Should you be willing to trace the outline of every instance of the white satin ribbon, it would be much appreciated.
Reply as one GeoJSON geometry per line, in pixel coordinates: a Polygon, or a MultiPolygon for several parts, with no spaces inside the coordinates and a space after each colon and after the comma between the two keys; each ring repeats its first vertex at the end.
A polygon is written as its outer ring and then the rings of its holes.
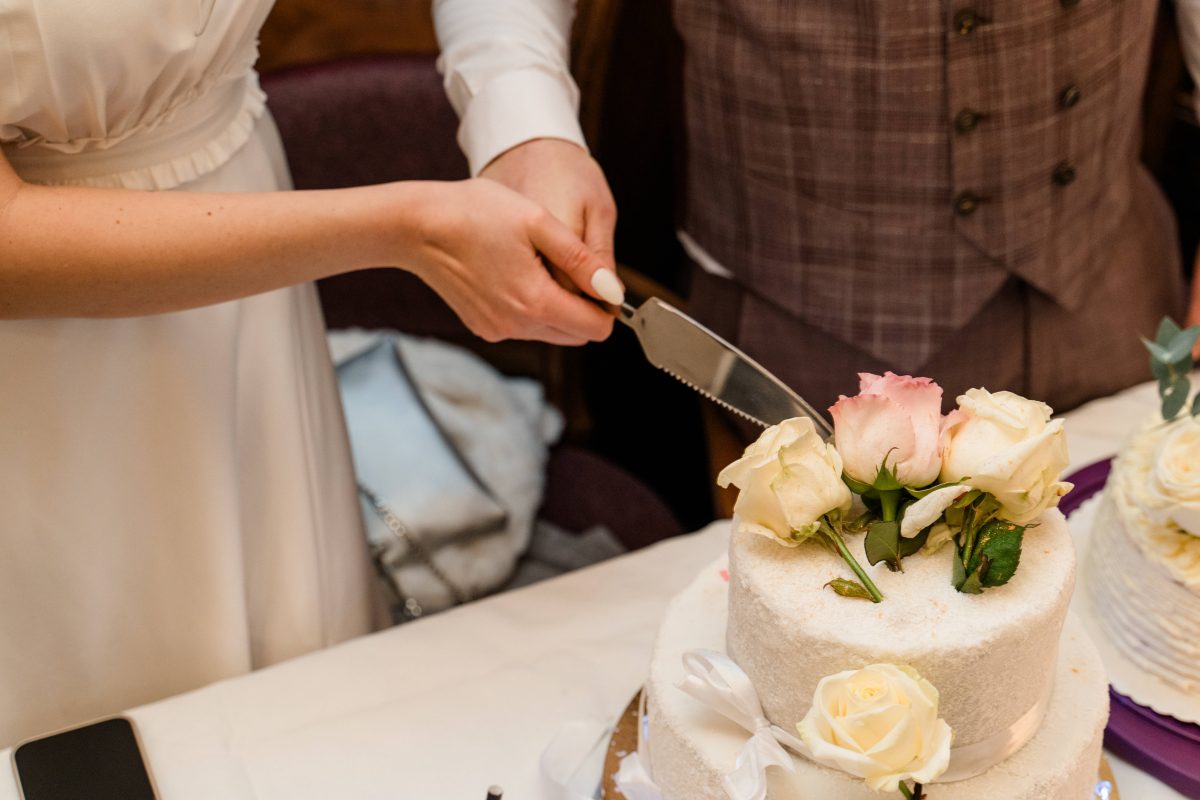
{"type": "Polygon", "coordinates": [[[680,689],[737,724],[751,734],[736,759],[734,768],[724,779],[724,787],[732,800],[765,800],[767,791],[766,771],[769,766],[777,766],[789,773],[794,773],[795,766],[784,745],[806,756],[809,750],[801,740],[769,721],[763,713],[759,699],[749,678],[734,661],[724,654],[709,650],[691,650],[684,653],[683,660],[686,676],[679,685],[680,689]]]}
{"type": "Polygon", "coordinates": [[[975,777],[1013,755],[1031,739],[1041,727],[1050,702],[1054,681],[1048,680],[1041,695],[1031,708],[1009,726],[998,733],[970,745],[952,747],[949,768],[934,783],[950,783],[975,777]]]}
{"type": "MultiPolygon", "coordinates": [[[[756,692],[747,674],[725,654],[709,650],[691,650],[682,655],[686,676],[679,685],[680,689],[737,724],[751,734],[724,783],[731,800],[766,800],[766,769],[773,765],[794,774],[794,764],[784,747],[813,761],[811,751],[803,741],[766,719],[756,692]]],[[[1046,689],[1035,705],[1002,732],[970,745],[952,748],[949,768],[934,783],[945,783],[963,780],[979,775],[1012,755],[1029,741],[1041,726],[1050,700],[1051,684],[1047,683],[1046,689]]]]}

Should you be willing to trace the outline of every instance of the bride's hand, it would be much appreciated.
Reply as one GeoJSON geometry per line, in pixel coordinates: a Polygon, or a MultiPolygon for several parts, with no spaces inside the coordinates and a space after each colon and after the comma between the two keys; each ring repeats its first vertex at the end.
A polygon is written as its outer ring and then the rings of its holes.
{"type": "Polygon", "coordinates": [[[565,273],[578,288],[599,301],[619,301],[622,291],[615,274],[572,232],[543,207],[490,180],[476,179],[454,183],[425,185],[418,239],[409,243],[406,266],[438,292],[474,334],[493,342],[505,339],[537,339],[567,346],[605,339],[611,332],[614,318],[593,303],[562,288],[552,278],[543,259],[565,273]]]}

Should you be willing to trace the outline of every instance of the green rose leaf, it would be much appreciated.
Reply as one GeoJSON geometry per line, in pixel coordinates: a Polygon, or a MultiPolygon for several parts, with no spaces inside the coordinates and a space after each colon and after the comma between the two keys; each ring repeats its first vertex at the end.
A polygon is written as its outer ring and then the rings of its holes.
{"type": "Polygon", "coordinates": [[[820,528],[820,522],[816,521],[801,528],[793,528],[791,531],[791,539],[797,543],[801,544],[809,540],[819,532],[820,528]]]}
{"type": "Polygon", "coordinates": [[[872,485],[875,490],[882,491],[893,491],[902,489],[903,487],[899,481],[894,470],[888,467],[885,459],[880,466],[872,485]]]}
{"type": "Polygon", "coordinates": [[[899,536],[898,552],[901,558],[907,557],[914,554],[920,550],[925,544],[934,525],[930,525],[912,537],[899,536]]]}
{"type": "Polygon", "coordinates": [[[854,519],[847,522],[842,523],[841,528],[842,533],[847,534],[861,534],[867,531],[870,522],[875,516],[869,509],[854,519]]]}
{"type": "Polygon", "coordinates": [[[843,578],[835,578],[824,585],[831,588],[839,595],[844,597],[859,598],[869,600],[873,600],[870,594],[865,587],[857,581],[843,578]]]}
{"type": "MultiPolygon", "coordinates": [[[[951,508],[959,509],[963,509],[971,505],[985,493],[979,490],[972,490],[961,497],[952,504],[951,508]]],[[[969,478],[964,478],[964,481],[969,480],[969,478]]]]}
{"type": "Polygon", "coordinates": [[[899,547],[900,533],[900,527],[897,521],[885,522],[877,519],[870,525],[864,541],[864,550],[870,564],[875,565],[883,561],[893,571],[898,570],[901,555],[899,547]]]}
{"type": "Polygon", "coordinates": [[[868,484],[862,483],[844,472],[841,479],[854,494],[863,495],[873,491],[873,487],[868,484]]]}
{"type": "Polygon", "coordinates": [[[1175,418],[1183,408],[1186,403],[1190,388],[1190,383],[1185,374],[1176,379],[1163,391],[1160,384],[1160,391],[1162,402],[1161,412],[1164,419],[1169,421],[1175,418]]]}
{"type": "Polygon", "coordinates": [[[960,588],[966,580],[967,574],[962,562],[962,552],[961,547],[956,546],[952,566],[953,570],[952,575],[952,583],[956,589],[960,588]]]}
{"type": "Polygon", "coordinates": [[[988,587],[1001,586],[1008,582],[1016,571],[1019,565],[1024,527],[1002,520],[994,520],[981,528],[970,561],[965,565],[965,569],[973,577],[977,575],[981,586],[988,587]]]}
{"type": "Polygon", "coordinates": [[[983,591],[984,580],[981,576],[988,570],[989,562],[985,555],[981,561],[981,565],[961,582],[957,587],[961,593],[978,594],[983,591]]]}
{"type": "Polygon", "coordinates": [[[905,487],[908,493],[915,499],[921,499],[935,491],[955,485],[958,485],[958,482],[949,482],[945,483],[937,483],[929,486],[923,489],[914,489],[910,487],[905,487]]]}

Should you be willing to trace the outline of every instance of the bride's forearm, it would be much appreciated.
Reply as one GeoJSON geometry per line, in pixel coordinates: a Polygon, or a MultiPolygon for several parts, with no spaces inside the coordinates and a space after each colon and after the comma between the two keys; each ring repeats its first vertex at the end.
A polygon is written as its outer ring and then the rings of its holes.
{"type": "Polygon", "coordinates": [[[411,183],[326,191],[258,193],[145,192],[121,190],[39,186],[19,183],[0,199],[0,318],[136,316],[174,311],[221,302],[365,267],[397,264],[422,244],[422,210],[430,192],[439,191],[437,184],[411,183]]]}

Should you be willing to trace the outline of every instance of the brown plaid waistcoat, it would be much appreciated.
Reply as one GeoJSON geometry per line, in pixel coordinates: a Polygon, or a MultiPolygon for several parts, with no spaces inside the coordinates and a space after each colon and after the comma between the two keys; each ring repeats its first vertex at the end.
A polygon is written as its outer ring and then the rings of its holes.
{"type": "Polygon", "coordinates": [[[1156,189],[1136,177],[1140,139],[1140,106],[1157,0],[675,0],[676,23],[686,43],[685,90],[688,149],[686,231],[748,289],[814,326],[897,366],[914,370],[969,321],[1013,274],[1071,310],[1076,310],[1086,285],[1107,269],[1140,266],[1111,264],[1103,257],[1130,205],[1156,189]]]}

